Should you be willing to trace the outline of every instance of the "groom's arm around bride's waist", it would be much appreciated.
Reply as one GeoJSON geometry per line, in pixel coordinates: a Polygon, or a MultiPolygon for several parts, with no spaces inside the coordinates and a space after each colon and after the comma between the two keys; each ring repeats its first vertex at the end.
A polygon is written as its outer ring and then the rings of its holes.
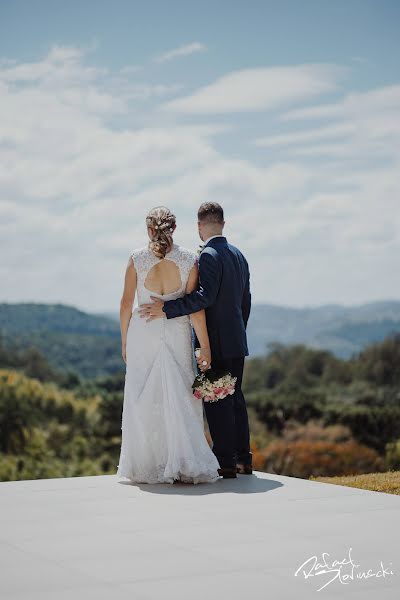
{"type": "Polygon", "coordinates": [[[199,288],[186,295],[181,298],[164,302],[163,309],[168,319],[190,314],[197,312],[210,306],[214,303],[218,293],[222,274],[221,269],[221,265],[217,256],[206,250],[201,253],[199,260],[199,288]]]}

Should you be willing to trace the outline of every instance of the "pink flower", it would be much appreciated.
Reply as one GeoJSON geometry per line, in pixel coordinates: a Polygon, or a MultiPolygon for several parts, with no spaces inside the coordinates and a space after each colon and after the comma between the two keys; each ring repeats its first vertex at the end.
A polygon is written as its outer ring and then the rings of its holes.
{"type": "Polygon", "coordinates": [[[223,393],[224,389],[220,387],[219,387],[214,389],[214,393],[217,395],[221,394],[222,391],[223,393]]]}
{"type": "Polygon", "coordinates": [[[196,389],[194,392],[194,396],[198,399],[202,399],[202,394],[200,390],[196,389]]]}

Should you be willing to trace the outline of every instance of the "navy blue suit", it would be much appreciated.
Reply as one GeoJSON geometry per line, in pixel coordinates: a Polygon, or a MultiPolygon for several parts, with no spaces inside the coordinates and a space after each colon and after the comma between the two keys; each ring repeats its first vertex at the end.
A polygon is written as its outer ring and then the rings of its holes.
{"type": "Polygon", "coordinates": [[[227,242],[226,237],[220,236],[210,240],[205,246],[199,257],[199,282],[198,289],[178,299],[165,302],[163,309],[168,319],[194,313],[205,308],[207,326],[212,356],[212,368],[229,370],[237,378],[235,394],[213,403],[203,402],[213,443],[213,450],[221,467],[235,467],[236,462],[251,464],[250,439],[248,416],[245,400],[241,389],[245,356],[249,355],[247,341],[246,330],[251,308],[250,275],[247,261],[239,249],[227,242]]]}

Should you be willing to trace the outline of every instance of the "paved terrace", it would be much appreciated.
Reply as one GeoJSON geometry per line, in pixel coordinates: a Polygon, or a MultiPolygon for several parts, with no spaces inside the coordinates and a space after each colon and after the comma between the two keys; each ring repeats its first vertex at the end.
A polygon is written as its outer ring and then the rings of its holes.
{"type": "Polygon", "coordinates": [[[396,496],[264,473],[256,472],[251,476],[241,475],[235,480],[220,480],[213,484],[135,485],[118,481],[117,475],[10,482],[0,483],[0,599],[5,600],[154,600],[241,600],[266,599],[270,600],[313,599],[386,600],[400,598],[400,498],[396,496]],[[318,574],[323,568],[309,563],[295,576],[297,569],[313,555],[322,564],[324,552],[329,553],[327,572],[318,574]],[[353,580],[346,578],[352,570],[344,565],[341,572],[331,570],[333,561],[349,561],[349,552],[355,564],[353,580]],[[359,580],[355,575],[370,570],[375,573],[382,568],[381,563],[395,574],[359,580]]]}

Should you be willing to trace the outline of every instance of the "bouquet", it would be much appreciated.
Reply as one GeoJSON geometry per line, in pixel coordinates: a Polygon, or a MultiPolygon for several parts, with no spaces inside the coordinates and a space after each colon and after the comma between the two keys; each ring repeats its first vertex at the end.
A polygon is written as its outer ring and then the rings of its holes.
{"type": "Polygon", "coordinates": [[[211,368],[208,369],[208,370],[197,375],[192,386],[194,398],[208,402],[214,402],[224,398],[229,395],[234,394],[237,377],[233,377],[229,371],[217,371],[211,368]]]}

